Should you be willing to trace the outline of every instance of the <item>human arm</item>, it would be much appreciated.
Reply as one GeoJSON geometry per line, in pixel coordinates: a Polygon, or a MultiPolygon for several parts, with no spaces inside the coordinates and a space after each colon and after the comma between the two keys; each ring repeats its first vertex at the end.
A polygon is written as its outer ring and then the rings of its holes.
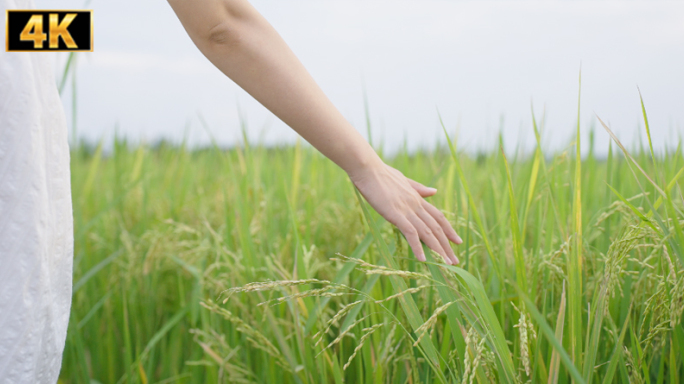
{"type": "Polygon", "coordinates": [[[460,244],[460,239],[442,213],[422,198],[435,194],[436,190],[424,186],[403,176],[400,172],[384,163],[368,143],[337,110],[272,26],[245,0],[168,0],[190,37],[200,50],[214,65],[321,152],[344,170],[361,193],[376,211],[401,230],[419,260],[425,260],[419,240],[444,257],[449,264],[458,262],[448,241],[460,244]]]}

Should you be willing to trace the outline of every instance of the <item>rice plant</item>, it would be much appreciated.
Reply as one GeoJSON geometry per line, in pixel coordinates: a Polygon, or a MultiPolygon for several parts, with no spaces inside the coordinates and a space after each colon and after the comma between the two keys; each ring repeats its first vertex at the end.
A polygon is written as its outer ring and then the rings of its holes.
{"type": "Polygon", "coordinates": [[[530,154],[501,151],[472,156],[458,152],[454,137],[445,132],[446,146],[428,152],[400,153],[386,161],[410,177],[439,190],[429,201],[442,210],[465,242],[456,248],[460,266],[448,266],[429,256],[425,264],[416,261],[403,236],[365,203],[344,173],[310,147],[300,145],[270,148],[247,143],[230,149],[210,148],[189,150],[183,145],[134,146],[116,139],[111,153],[83,144],[71,153],[76,245],[73,306],[60,383],[679,383],[682,373],[684,286],[683,196],[679,182],[684,170],[681,148],[653,151],[646,111],[642,109],[649,147],[627,150],[601,121],[613,138],[606,158],[580,157],[579,138],[557,153],[543,153],[541,126],[533,125],[538,145],[530,154]]]}

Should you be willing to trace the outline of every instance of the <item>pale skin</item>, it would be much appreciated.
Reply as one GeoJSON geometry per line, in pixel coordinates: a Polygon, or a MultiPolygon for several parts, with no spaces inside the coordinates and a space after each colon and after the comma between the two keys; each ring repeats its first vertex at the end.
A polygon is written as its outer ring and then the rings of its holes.
{"type": "Polygon", "coordinates": [[[436,189],[428,187],[406,177],[399,171],[385,164],[367,142],[333,105],[277,32],[247,0],[168,0],[192,40],[200,50],[216,67],[293,129],[318,150],[344,170],[359,191],[374,209],[403,233],[418,260],[426,261],[421,242],[440,255],[447,264],[459,264],[450,243],[461,244],[462,240],[442,213],[423,198],[435,195],[436,189]]]}

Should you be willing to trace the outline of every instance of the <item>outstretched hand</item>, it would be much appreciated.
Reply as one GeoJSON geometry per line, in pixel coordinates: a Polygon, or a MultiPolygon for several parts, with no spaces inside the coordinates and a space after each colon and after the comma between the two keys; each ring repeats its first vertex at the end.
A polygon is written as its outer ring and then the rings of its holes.
{"type": "Polygon", "coordinates": [[[423,185],[404,176],[399,170],[380,162],[374,166],[366,167],[361,171],[349,175],[355,186],[374,209],[403,233],[412,249],[418,260],[422,261],[426,260],[421,244],[421,240],[431,249],[441,255],[447,264],[458,264],[459,260],[455,255],[449,243],[461,244],[462,240],[457,234],[442,212],[428,202],[423,198],[434,195],[438,190],[423,185]]]}
{"type": "Polygon", "coordinates": [[[426,261],[420,241],[442,256],[447,264],[457,264],[458,260],[448,241],[461,245],[462,241],[441,212],[422,198],[436,194],[436,189],[426,187],[405,177],[401,172],[384,164],[368,143],[333,105],[276,31],[247,0],[220,1],[216,0],[168,0],[192,39],[205,56],[223,72],[326,156],[347,172],[360,192],[376,211],[393,224],[404,234],[418,260],[426,261]]]}

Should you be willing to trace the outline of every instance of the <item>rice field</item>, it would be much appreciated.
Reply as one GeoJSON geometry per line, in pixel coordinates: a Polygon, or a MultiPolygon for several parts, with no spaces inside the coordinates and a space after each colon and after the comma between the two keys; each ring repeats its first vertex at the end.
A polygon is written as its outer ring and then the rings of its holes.
{"type": "MultiPolygon", "coordinates": [[[[654,153],[648,139],[641,147],[624,149],[614,140],[606,158],[595,158],[593,149],[580,158],[578,142],[568,143],[566,150],[545,154],[541,145],[526,154],[512,149],[472,156],[459,152],[453,129],[445,129],[445,145],[429,152],[401,153],[385,160],[407,176],[439,190],[429,201],[445,213],[465,243],[454,248],[462,264],[449,267],[428,256],[428,263],[416,262],[403,236],[362,201],[344,172],[307,145],[272,148],[247,143],[231,149],[210,148],[189,150],[181,145],[134,146],[117,139],[111,153],[103,154],[102,147],[80,146],[72,151],[75,245],[73,305],[60,383],[644,383],[679,383],[682,379],[684,284],[683,196],[679,183],[684,167],[681,148],[654,153]]],[[[539,143],[546,131],[533,125],[539,143]]]]}

